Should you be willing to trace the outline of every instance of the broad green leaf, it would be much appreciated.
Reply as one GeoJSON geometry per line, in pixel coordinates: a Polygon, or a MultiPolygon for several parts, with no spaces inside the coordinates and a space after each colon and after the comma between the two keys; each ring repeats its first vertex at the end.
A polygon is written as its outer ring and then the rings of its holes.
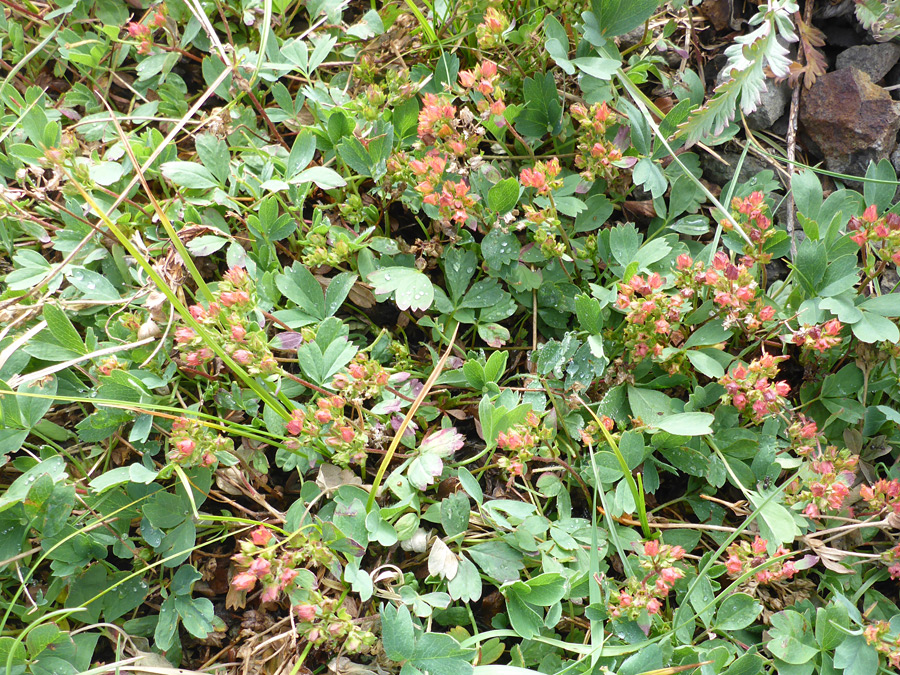
{"type": "Polygon", "coordinates": [[[43,316],[47,323],[49,331],[55,340],[64,348],[75,352],[79,354],[86,354],[87,350],[83,341],[71,321],[68,317],[65,312],[55,305],[46,302],[43,308],[43,316]]]}
{"type": "Polygon", "coordinates": [[[588,75],[604,81],[610,80],[612,77],[621,66],[621,62],[615,59],[598,57],[580,57],[571,61],[577,68],[588,75]]]}
{"type": "Polygon", "coordinates": [[[595,14],[603,36],[607,38],[625,34],[640,26],[651,17],[659,5],[659,0],[592,0],[591,9],[595,14]]]}
{"type": "Polygon", "coordinates": [[[716,614],[716,628],[724,631],[739,630],[751,625],[759,615],[762,610],[762,605],[749,595],[742,593],[734,593],[723,600],[716,614]]]}
{"type": "Polygon", "coordinates": [[[786,610],[772,615],[771,620],[770,634],[771,638],[766,646],[771,653],[786,663],[797,665],[804,664],[813,658],[819,651],[815,643],[811,628],[803,615],[791,610],[786,610]]]}
{"type": "Polygon", "coordinates": [[[415,631],[410,613],[406,606],[395,607],[387,603],[381,610],[382,632],[382,644],[386,655],[393,661],[403,661],[412,657],[415,651],[415,631]]]}
{"type": "Polygon", "coordinates": [[[714,416],[709,413],[691,412],[668,415],[653,422],[647,422],[662,430],[675,435],[686,436],[699,436],[712,433],[711,425],[714,420],[714,416]]]}
{"type": "Polygon", "coordinates": [[[313,166],[301,171],[291,178],[289,182],[292,184],[314,183],[323,190],[327,190],[345,186],[346,182],[335,170],[322,166],[313,166]]]}
{"type": "Polygon", "coordinates": [[[489,208],[500,215],[507,213],[513,209],[517,204],[520,192],[520,188],[518,180],[514,177],[510,177],[497,183],[491,187],[488,193],[487,203],[489,208]]]}
{"type": "Polygon", "coordinates": [[[165,162],[161,167],[162,174],[177,186],[192,189],[209,189],[218,187],[219,183],[210,171],[204,166],[195,162],[179,161],[165,162]]]}
{"type": "Polygon", "coordinates": [[[428,309],[434,300],[434,288],[429,278],[424,274],[416,269],[405,267],[389,267],[378,270],[369,274],[368,280],[374,286],[373,291],[376,295],[394,294],[394,299],[399,309],[416,311],[428,309]]]}

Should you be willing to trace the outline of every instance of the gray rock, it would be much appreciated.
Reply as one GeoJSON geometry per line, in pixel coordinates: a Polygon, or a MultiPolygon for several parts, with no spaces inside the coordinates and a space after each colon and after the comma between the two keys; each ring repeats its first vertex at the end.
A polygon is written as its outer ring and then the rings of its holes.
{"type": "MultiPolygon", "coordinates": [[[[734,177],[735,169],[740,161],[741,153],[721,151],[717,153],[729,164],[724,164],[707,153],[702,153],[700,162],[704,178],[714,184],[723,186],[734,177]]],[[[745,183],[762,171],[773,168],[760,159],[752,155],[747,155],[741,169],[738,180],[740,184],[745,183]]]]}
{"type": "Polygon", "coordinates": [[[820,151],[829,170],[857,176],[864,175],[869,162],[888,158],[896,146],[897,133],[900,128],[900,104],[892,99],[887,91],[873,83],[867,74],[853,67],[828,73],[819,78],[811,88],[803,91],[801,97],[800,120],[805,132],[820,151]]]}
{"type": "Polygon", "coordinates": [[[791,95],[791,90],[787,81],[778,84],[770,78],[766,83],[766,90],[762,93],[759,105],[754,111],[747,116],[747,123],[750,128],[756,130],[768,129],[782,117],[790,101],[791,95]]]}
{"type": "Polygon", "coordinates": [[[858,45],[845,50],[838,55],[836,61],[836,70],[853,67],[869,75],[870,79],[874,82],[881,81],[900,59],[900,45],[892,43],[882,43],[870,45],[858,45]]]}

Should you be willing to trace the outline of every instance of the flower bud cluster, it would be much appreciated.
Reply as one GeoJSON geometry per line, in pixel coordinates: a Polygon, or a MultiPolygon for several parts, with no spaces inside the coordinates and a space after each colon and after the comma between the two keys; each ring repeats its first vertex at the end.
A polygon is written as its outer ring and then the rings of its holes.
{"type": "Polygon", "coordinates": [[[875,647],[876,651],[885,657],[892,668],[896,670],[900,670],[900,634],[893,634],[890,622],[878,620],[867,625],[863,632],[867,644],[875,647]]]}
{"type": "Polygon", "coordinates": [[[275,602],[283,592],[288,594],[299,589],[299,571],[309,565],[318,566],[326,566],[332,564],[335,560],[334,554],[322,543],[299,532],[286,542],[282,542],[267,528],[261,525],[251,532],[250,538],[240,542],[240,552],[232,557],[232,561],[240,571],[232,577],[231,585],[234,590],[247,592],[253,590],[259,583],[262,588],[261,602],[275,602]]]}
{"type": "MultiPolygon", "coordinates": [[[[767,540],[756,536],[753,542],[741,541],[732,543],[726,551],[728,557],[726,563],[726,570],[729,576],[734,577],[740,576],[749,571],[766,563],[770,558],[767,553],[767,540]]],[[[786,559],[769,566],[755,573],[754,577],[759,584],[766,585],[784,579],[790,579],[797,571],[794,562],[786,559]]],[[[788,550],[780,545],[775,552],[774,557],[778,557],[787,554],[788,550]]]]}
{"type": "Polygon", "coordinates": [[[605,102],[592,105],[589,109],[580,103],[571,106],[570,111],[572,118],[579,123],[578,143],[574,165],[581,170],[581,176],[587,181],[594,181],[602,178],[610,182],[619,176],[620,168],[615,164],[623,159],[622,154],[613,141],[607,139],[608,130],[617,122],[617,117],[609,108],[605,102]]]}
{"type": "Polygon", "coordinates": [[[682,314],[691,307],[680,293],[670,295],[662,291],[663,279],[657,272],[644,277],[640,275],[633,276],[628,283],[620,283],[616,307],[626,313],[623,341],[633,363],[637,363],[649,356],[655,360],[662,362],[669,372],[678,372],[683,364],[683,358],[667,359],[664,354],[664,348],[671,346],[678,346],[684,341],[686,332],[681,325],[682,314]]]}
{"type": "Polygon", "coordinates": [[[759,287],[752,270],[755,261],[747,255],[736,266],[724,251],[718,251],[713,258],[712,266],[706,267],[700,262],[696,262],[687,254],[680,254],[676,260],[676,276],[678,285],[686,298],[692,298],[706,288],[712,292],[714,302],[724,314],[723,324],[727,328],[735,324],[743,325],[748,331],[757,331],[764,322],[770,321],[774,318],[775,312],[773,306],[765,305],[759,298],[759,287]]]}
{"type": "Polygon", "coordinates": [[[519,178],[521,183],[526,187],[534,188],[539,195],[547,195],[553,190],[562,187],[562,180],[557,178],[561,169],[558,158],[553,157],[551,160],[537,162],[533,168],[522,168],[519,178]]]}
{"type": "Polygon", "coordinates": [[[347,367],[347,374],[340,373],[335,376],[332,382],[332,387],[341,392],[341,396],[354,405],[360,405],[366,400],[378,397],[389,382],[390,375],[378,362],[368,358],[365,353],[359,352],[347,367]]]}
{"type": "Polygon", "coordinates": [[[525,423],[511,426],[506,432],[499,432],[497,439],[497,447],[508,454],[498,457],[498,464],[511,478],[524,475],[527,470],[527,463],[544,447],[544,443],[551,438],[552,430],[548,427],[541,427],[541,419],[533,412],[529,412],[525,423]]]}
{"type": "Polygon", "coordinates": [[[499,76],[496,64],[487,60],[479,64],[471,71],[467,70],[461,71],[458,76],[461,86],[465,89],[470,91],[470,96],[475,99],[475,104],[482,120],[490,119],[498,128],[506,125],[504,114],[506,108],[503,98],[503,90],[498,86],[499,76]],[[478,93],[480,97],[475,97],[472,93],[478,93]]]}
{"type": "Polygon", "coordinates": [[[828,445],[823,449],[815,448],[810,444],[803,444],[794,451],[806,460],[800,471],[799,475],[785,490],[786,504],[804,504],[803,513],[811,518],[818,518],[823,513],[836,512],[842,509],[846,498],[855,479],[858,457],[847,448],[839,449],[835,446],[828,445]]]}
{"type": "Polygon", "coordinates": [[[684,576],[684,572],[675,566],[676,562],[682,559],[685,553],[683,547],[660,544],[658,540],[650,540],[643,544],[639,558],[639,566],[645,573],[643,578],[629,577],[617,595],[611,594],[607,609],[611,617],[636,620],[644,613],[651,616],[661,612],[664,601],[676,581],[684,576]]]}
{"type": "Polygon", "coordinates": [[[790,388],[786,381],[774,381],[778,373],[778,363],[789,358],[785,356],[776,357],[765,352],[760,358],[754,360],[748,365],[739,364],[729,373],[719,379],[719,383],[725,387],[726,392],[722,397],[722,403],[733,405],[751,422],[759,424],[768,416],[783,411],[788,405],[785,398],[790,392],[790,388]]]}
{"type": "Polygon", "coordinates": [[[225,436],[219,435],[198,420],[186,417],[180,417],[173,420],[169,443],[170,449],[169,458],[172,463],[185,467],[194,467],[198,466],[215,468],[218,462],[217,452],[233,452],[233,441],[225,436]]]}
{"type": "Polygon", "coordinates": [[[806,352],[812,351],[823,353],[833,347],[840,345],[842,341],[840,335],[843,326],[838,319],[832,319],[821,325],[806,325],[794,332],[790,337],[786,338],[806,352]]]}
{"type": "Polygon", "coordinates": [[[866,266],[870,267],[874,260],[870,260],[869,252],[879,259],[900,265],[900,215],[888,213],[878,217],[876,205],[869,205],[861,217],[851,216],[847,229],[854,233],[849,236],[862,249],[866,266]]]}
{"type": "Polygon", "coordinates": [[[495,7],[491,6],[485,10],[483,21],[476,28],[476,35],[477,43],[481,49],[492,49],[502,45],[504,41],[503,34],[510,27],[510,22],[505,13],[495,7]]]}
{"type": "MultiPolygon", "coordinates": [[[[768,215],[768,208],[762,192],[756,191],[744,199],[734,198],[731,205],[736,220],[751,241],[745,245],[744,254],[761,264],[768,264],[771,260],[772,254],[763,252],[768,241],[776,232],[768,215]]],[[[722,226],[725,231],[730,231],[734,229],[732,222],[727,219],[722,222],[722,226]]]]}
{"type": "Polygon", "coordinates": [[[318,398],[314,404],[310,404],[304,409],[295,409],[291,411],[291,417],[286,426],[287,433],[298,438],[301,444],[311,447],[329,457],[332,462],[343,468],[347,468],[351,464],[364,465],[367,457],[366,449],[368,441],[367,433],[359,429],[358,425],[343,414],[346,400],[340,395],[318,398]]]}
{"type": "Polygon", "coordinates": [[[316,590],[307,591],[304,602],[296,604],[292,608],[298,624],[297,627],[298,633],[316,647],[322,649],[327,649],[330,654],[340,651],[352,654],[369,652],[377,643],[377,637],[371,632],[356,625],[352,617],[345,607],[337,605],[337,600],[328,597],[316,590]]]}
{"type": "Polygon", "coordinates": [[[137,53],[143,55],[151,54],[153,44],[153,32],[157,29],[164,27],[167,22],[166,14],[167,12],[165,5],[160,5],[158,9],[150,13],[149,17],[146,23],[136,22],[129,22],[126,26],[126,31],[130,37],[139,41],[137,53]]]}
{"type": "MultiPolygon", "coordinates": [[[[606,442],[606,437],[595,420],[591,420],[580,432],[582,442],[586,445],[595,446],[600,445],[606,442]]],[[[616,439],[615,428],[615,421],[609,416],[604,415],[600,418],[600,422],[611,435],[616,439]]]]}
{"type": "Polygon", "coordinates": [[[896,479],[891,480],[881,479],[872,485],[864,485],[860,487],[860,496],[867,504],[870,510],[875,513],[881,513],[885,511],[890,511],[896,514],[900,514],[900,482],[896,479]]]}
{"type": "MultiPolygon", "coordinates": [[[[213,294],[214,298],[207,307],[197,304],[189,308],[192,317],[206,328],[227,354],[252,375],[271,375],[278,371],[279,367],[269,348],[265,332],[251,318],[256,305],[254,284],[243,268],[234,267],[227,271],[213,294]]],[[[187,366],[197,369],[202,368],[214,358],[214,351],[205,344],[203,338],[188,326],[179,326],[175,332],[175,347],[181,352],[183,361],[187,366]]]]}

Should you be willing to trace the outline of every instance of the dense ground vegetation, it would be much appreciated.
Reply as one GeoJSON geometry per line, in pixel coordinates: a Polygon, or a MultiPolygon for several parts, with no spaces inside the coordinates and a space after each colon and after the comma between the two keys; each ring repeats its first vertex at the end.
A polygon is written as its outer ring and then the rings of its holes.
{"type": "MultiPolygon", "coordinates": [[[[693,2],[644,0],[476,0],[370,3],[330,0],[215,0],[23,2],[2,0],[0,104],[0,483],[0,668],[11,674],[165,672],[459,674],[688,672],[871,675],[900,667],[900,440],[899,217],[895,170],[885,158],[854,177],[795,162],[796,99],[791,105],[789,142],[749,129],[745,118],[776,79],[807,88],[828,68],[812,9],[784,0],[746,7],[741,30],[721,37],[693,2]],[[735,158],[722,185],[705,180],[701,163],[735,158]],[[751,154],[769,163],[748,177],[741,171],[751,154]],[[718,89],[708,60],[722,57],[718,89]]],[[[880,41],[894,37],[893,3],[855,3],[858,21],[880,41]]]]}

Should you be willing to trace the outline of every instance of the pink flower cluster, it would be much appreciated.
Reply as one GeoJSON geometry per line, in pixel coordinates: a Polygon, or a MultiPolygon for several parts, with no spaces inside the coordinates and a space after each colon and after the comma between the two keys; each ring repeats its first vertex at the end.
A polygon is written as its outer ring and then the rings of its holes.
{"type": "Polygon", "coordinates": [[[651,540],[644,543],[639,554],[639,566],[645,573],[642,578],[630,577],[626,580],[625,586],[616,594],[611,595],[607,609],[612,618],[624,618],[635,620],[645,613],[650,616],[661,613],[663,601],[668,595],[676,581],[684,576],[684,572],[675,566],[676,562],[682,559],[685,553],[684,549],[679,546],[660,544],[658,540],[651,540]]]}
{"type": "MultiPolygon", "coordinates": [[[[756,191],[744,199],[734,198],[732,202],[732,209],[735,213],[735,218],[752,243],[745,246],[745,254],[761,264],[767,264],[771,259],[771,253],[764,253],[764,249],[768,241],[775,233],[771,220],[768,216],[768,208],[762,192],[756,191]]],[[[723,223],[723,229],[729,231],[733,229],[732,222],[726,219],[723,223]]]]}
{"type": "Polygon", "coordinates": [[[657,272],[644,277],[640,275],[633,276],[628,283],[620,283],[616,306],[620,310],[627,312],[623,337],[626,350],[630,353],[632,361],[636,363],[649,356],[656,360],[663,361],[670,372],[677,372],[683,364],[683,359],[665,359],[664,349],[669,346],[678,346],[685,340],[685,332],[681,325],[682,313],[689,308],[680,292],[670,295],[662,291],[663,279],[657,272]]]}
{"type": "Polygon", "coordinates": [[[778,363],[788,358],[784,356],[777,357],[764,353],[760,358],[754,360],[747,366],[740,364],[718,380],[725,388],[726,392],[722,398],[723,403],[732,405],[742,412],[747,419],[754,423],[761,423],[768,415],[780,413],[788,406],[785,398],[790,392],[790,388],[786,381],[775,381],[778,371],[778,363]]]}
{"type": "Polygon", "coordinates": [[[875,621],[865,627],[863,634],[868,645],[875,647],[876,651],[887,659],[891,667],[896,670],[900,670],[900,634],[893,634],[890,623],[886,621],[875,621]]]}
{"type": "Polygon", "coordinates": [[[503,98],[503,91],[498,87],[499,76],[496,64],[490,61],[483,61],[470,71],[466,70],[460,72],[458,76],[460,83],[463,88],[472,90],[481,95],[475,102],[482,119],[490,117],[496,126],[503,127],[506,123],[504,113],[506,108],[503,98]]]}
{"type": "MultiPolygon", "coordinates": [[[[191,316],[209,330],[212,336],[232,358],[252,375],[270,375],[278,371],[279,367],[269,348],[266,333],[252,320],[252,313],[255,308],[254,284],[243,268],[233,267],[227,271],[213,294],[214,298],[206,308],[198,303],[189,307],[191,316]]],[[[175,332],[175,345],[182,354],[183,363],[193,369],[200,369],[213,360],[215,353],[190,326],[178,326],[175,332]]]]}
{"type": "Polygon", "coordinates": [[[795,453],[806,460],[801,469],[800,474],[785,490],[787,504],[804,504],[803,513],[811,518],[819,518],[823,512],[835,512],[842,509],[854,479],[859,457],[846,448],[839,449],[835,446],[827,446],[821,450],[818,443],[814,444],[808,442],[815,437],[817,430],[814,422],[802,418],[790,426],[788,430],[795,453]]]}
{"type": "Polygon", "coordinates": [[[335,376],[332,382],[332,387],[340,391],[342,396],[352,404],[360,405],[366,400],[378,397],[390,380],[390,374],[376,361],[368,358],[365,353],[359,352],[347,367],[347,374],[340,373],[335,376]]]}
{"type": "Polygon", "coordinates": [[[291,417],[286,426],[287,433],[293,436],[298,436],[301,443],[312,447],[326,456],[337,465],[346,468],[352,463],[364,465],[367,458],[366,447],[369,438],[366,433],[359,430],[358,426],[344,415],[345,399],[338,395],[316,399],[316,403],[308,405],[305,409],[298,408],[291,411],[291,417]]]}
{"type": "Polygon", "coordinates": [[[233,441],[216,433],[198,420],[186,417],[181,417],[173,420],[169,443],[170,448],[169,459],[172,463],[187,467],[215,467],[218,462],[217,452],[233,451],[233,441]]]}
{"type": "MultiPolygon", "coordinates": [[[[767,553],[767,541],[756,536],[752,543],[745,541],[735,542],[729,546],[726,552],[728,556],[725,566],[729,576],[736,577],[763,565],[769,561],[770,557],[767,553]]],[[[758,583],[765,585],[784,579],[790,579],[797,571],[793,561],[785,559],[755,573],[755,578],[758,583]]],[[[780,545],[775,552],[774,557],[786,555],[789,551],[780,545]]]]}
{"type": "Polygon", "coordinates": [[[549,194],[553,189],[557,189],[562,186],[562,181],[556,179],[561,169],[558,158],[555,157],[548,161],[537,162],[533,168],[522,168],[519,178],[522,185],[535,189],[538,194],[543,195],[549,194]]]}
{"type": "Polygon", "coordinates": [[[840,345],[842,341],[840,335],[843,326],[838,319],[832,319],[821,325],[807,325],[796,331],[788,339],[794,344],[799,346],[803,349],[822,353],[833,347],[840,345]]]}
{"type": "Polygon", "coordinates": [[[503,34],[509,28],[510,22],[506,14],[493,6],[489,6],[485,11],[483,21],[476,28],[476,37],[477,43],[481,49],[491,49],[503,44],[503,34]]]}
{"type": "Polygon", "coordinates": [[[884,561],[889,565],[888,569],[891,579],[894,580],[900,581],[900,543],[882,554],[884,561]]]}
{"type": "Polygon", "coordinates": [[[617,122],[617,117],[609,108],[605,102],[592,105],[590,109],[579,103],[573,105],[570,109],[571,117],[580,124],[575,164],[581,171],[581,176],[587,181],[594,181],[600,179],[611,181],[618,177],[620,170],[616,163],[622,161],[623,157],[621,152],[614,142],[607,138],[610,127],[617,122]]]}
{"type": "Polygon", "coordinates": [[[517,476],[523,476],[527,470],[527,464],[540,450],[544,442],[550,438],[552,432],[549,427],[541,427],[540,418],[533,412],[529,412],[524,424],[514,425],[506,431],[498,433],[497,442],[498,448],[508,453],[499,457],[497,461],[498,465],[509,474],[511,479],[517,476]]]}
{"type": "Polygon", "coordinates": [[[447,159],[437,151],[432,149],[423,159],[409,161],[410,169],[419,181],[415,187],[416,192],[422,195],[424,203],[438,208],[439,218],[446,224],[453,222],[475,228],[475,208],[479,197],[471,193],[468,183],[461,179],[456,181],[442,179],[447,165],[447,159]]]}
{"type": "Polygon", "coordinates": [[[265,526],[261,525],[251,532],[250,538],[240,542],[240,553],[233,556],[232,561],[241,570],[232,577],[231,585],[234,590],[245,592],[253,590],[258,582],[262,587],[261,602],[275,602],[282,592],[289,593],[297,589],[299,570],[309,564],[320,565],[330,564],[334,559],[334,554],[320,542],[309,538],[301,532],[296,534],[286,542],[282,542],[265,526]]]}
{"type": "Polygon", "coordinates": [[[706,267],[700,262],[696,262],[687,254],[680,254],[676,260],[676,277],[685,297],[691,298],[705,289],[709,289],[713,295],[713,300],[721,309],[724,314],[724,324],[726,328],[735,324],[740,324],[750,331],[758,330],[764,322],[770,321],[774,318],[775,312],[773,307],[762,303],[759,299],[759,288],[755,276],[751,270],[755,261],[747,255],[737,264],[732,263],[728,255],[722,251],[718,251],[715,255],[711,266],[706,267]]]}
{"type": "Polygon", "coordinates": [[[860,496],[868,505],[870,510],[875,513],[880,513],[887,510],[891,511],[895,514],[900,514],[900,482],[896,479],[891,480],[881,479],[872,485],[864,485],[860,487],[860,496]]]}
{"type": "Polygon", "coordinates": [[[863,251],[865,262],[869,265],[869,251],[882,260],[887,261],[900,265],[900,216],[893,213],[888,213],[878,217],[876,205],[869,205],[861,217],[851,216],[847,230],[853,232],[850,237],[863,251]]]}
{"type": "Polygon", "coordinates": [[[155,10],[151,15],[147,23],[134,22],[130,22],[125,26],[129,37],[139,40],[139,45],[137,50],[138,54],[148,54],[152,51],[153,41],[152,36],[155,29],[161,28],[165,26],[167,21],[166,16],[166,8],[162,4],[159,9],[155,10]]]}

